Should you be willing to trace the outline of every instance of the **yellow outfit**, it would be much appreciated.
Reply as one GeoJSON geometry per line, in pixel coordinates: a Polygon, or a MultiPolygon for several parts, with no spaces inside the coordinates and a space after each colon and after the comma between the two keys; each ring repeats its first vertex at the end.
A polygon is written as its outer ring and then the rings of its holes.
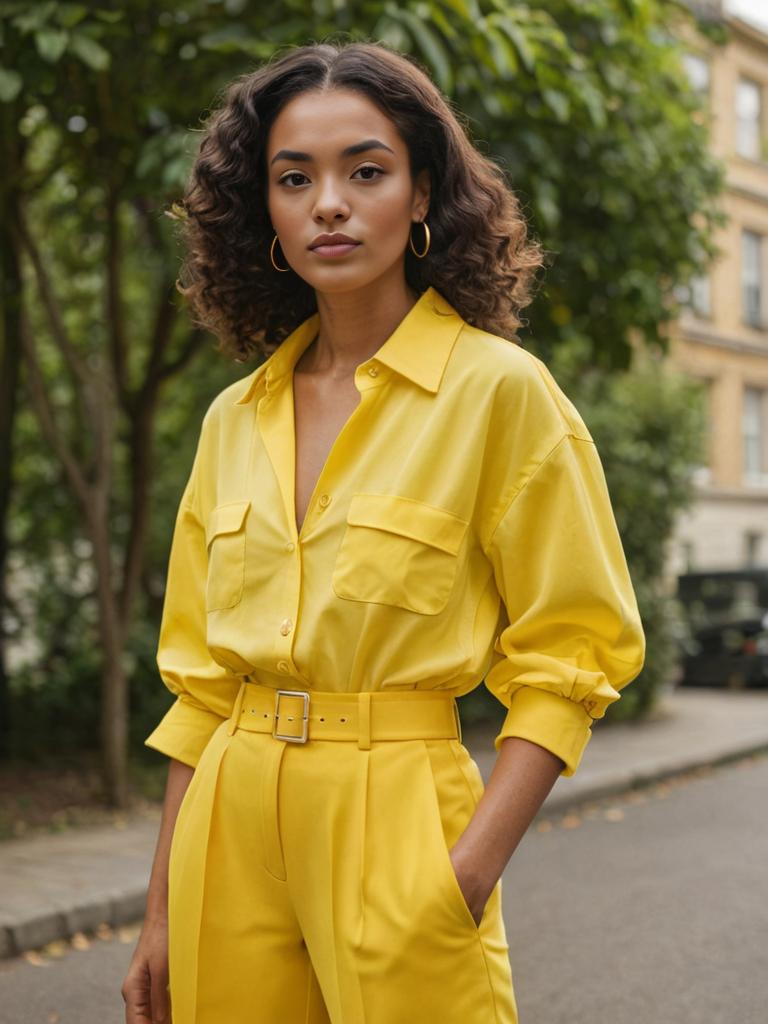
{"type": "Polygon", "coordinates": [[[644,665],[645,639],[599,456],[581,416],[540,360],[517,345],[470,325],[430,286],[375,354],[356,368],[354,383],[362,396],[333,445],[310,500],[301,532],[296,530],[293,366],[317,333],[318,313],[301,323],[259,368],[218,394],[205,414],[195,460],[176,518],[158,652],[159,674],[178,699],[144,743],[196,768],[177,818],[169,868],[170,982],[174,1024],[300,1024],[398,1024],[409,1019],[446,1024],[516,1024],[499,880],[477,927],[463,898],[448,855],[484,791],[480,772],[443,712],[482,681],[509,711],[494,744],[509,736],[521,736],[554,752],[572,776],[589,739],[591,725],[644,665]],[[384,716],[406,718],[417,700],[437,724],[432,733],[385,732],[384,716]],[[273,735],[273,695],[280,688],[307,692],[310,699],[286,697],[273,735]],[[285,708],[307,735],[303,744],[277,737],[292,729],[285,708]],[[332,709],[339,736],[318,710],[332,709]]]}

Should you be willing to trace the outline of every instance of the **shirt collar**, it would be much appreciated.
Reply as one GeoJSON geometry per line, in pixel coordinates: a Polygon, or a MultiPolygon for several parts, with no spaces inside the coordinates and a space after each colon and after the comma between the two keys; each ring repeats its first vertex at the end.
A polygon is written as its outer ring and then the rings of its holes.
{"type": "MultiPolygon", "coordinates": [[[[389,337],[370,358],[379,361],[428,391],[437,392],[455,340],[465,321],[435,288],[430,285],[421,295],[389,337]]],[[[319,313],[315,312],[291,332],[271,355],[248,377],[244,379],[245,391],[234,403],[240,405],[250,401],[263,380],[267,390],[271,390],[281,378],[292,372],[301,355],[315,337],[319,324],[319,313]]]]}

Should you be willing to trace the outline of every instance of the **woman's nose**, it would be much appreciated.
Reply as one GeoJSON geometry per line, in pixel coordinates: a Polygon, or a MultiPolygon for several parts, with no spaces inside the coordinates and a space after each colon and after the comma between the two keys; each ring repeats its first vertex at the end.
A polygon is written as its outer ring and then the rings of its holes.
{"type": "Polygon", "coordinates": [[[333,219],[340,215],[345,217],[349,216],[349,204],[337,184],[330,180],[320,184],[313,211],[315,219],[333,219]]]}

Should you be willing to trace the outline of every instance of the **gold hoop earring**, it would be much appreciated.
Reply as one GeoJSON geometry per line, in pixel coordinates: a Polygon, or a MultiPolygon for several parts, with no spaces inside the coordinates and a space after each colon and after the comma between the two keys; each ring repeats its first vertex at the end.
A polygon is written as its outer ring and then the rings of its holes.
{"type": "Polygon", "coordinates": [[[275,262],[274,253],[275,244],[278,242],[278,237],[275,233],[272,243],[270,247],[270,257],[273,267],[277,270],[281,272],[286,272],[292,269],[290,267],[282,268],[275,262]]]}
{"type": "Polygon", "coordinates": [[[429,228],[425,220],[421,222],[417,222],[423,225],[425,233],[425,247],[423,252],[417,252],[413,245],[412,232],[412,226],[409,232],[409,245],[412,251],[417,258],[423,258],[429,250],[431,242],[431,237],[429,228]]]}

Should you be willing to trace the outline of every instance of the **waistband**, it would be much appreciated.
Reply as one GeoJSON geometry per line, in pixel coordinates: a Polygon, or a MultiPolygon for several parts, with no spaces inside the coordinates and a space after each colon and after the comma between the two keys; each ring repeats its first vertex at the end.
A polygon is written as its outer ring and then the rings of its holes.
{"type": "Polygon", "coordinates": [[[344,693],[312,690],[278,689],[262,684],[243,681],[239,690],[230,720],[229,734],[239,729],[270,734],[275,738],[295,743],[305,743],[312,740],[355,741],[361,749],[369,749],[372,742],[386,740],[461,738],[461,728],[457,704],[453,695],[436,691],[387,691],[344,693]]]}

